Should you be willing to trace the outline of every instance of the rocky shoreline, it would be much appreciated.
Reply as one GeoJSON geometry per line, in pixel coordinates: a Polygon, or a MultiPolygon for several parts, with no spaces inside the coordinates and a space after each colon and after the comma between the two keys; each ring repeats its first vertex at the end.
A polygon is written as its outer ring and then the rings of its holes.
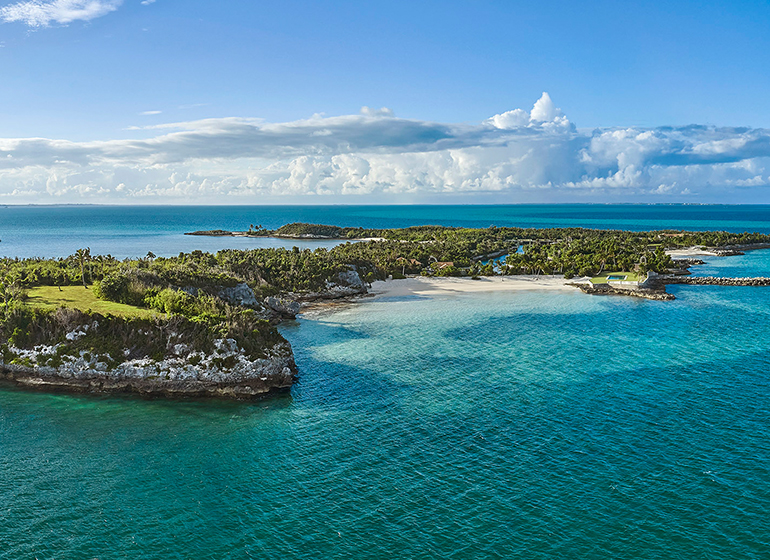
{"type": "Polygon", "coordinates": [[[677,298],[666,291],[666,285],[702,285],[759,287],[770,286],[770,277],[749,277],[745,278],[723,277],[693,277],[679,273],[655,277],[639,287],[621,287],[608,284],[593,284],[589,282],[571,283],[566,284],[578,288],[584,293],[592,295],[608,295],[627,296],[660,301],[670,301],[677,298]]]}
{"type": "Polygon", "coordinates": [[[286,234],[277,234],[273,232],[269,234],[263,233],[257,233],[245,231],[218,230],[205,230],[190,232],[185,232],[184,235],[195,236],[224,237],[270,237],[280,239],[315,240],[336,240],[341,238],[332,236],[309,234],[298,234],[294,235],[286,234]]]}
{"type": "MultiPolygon", "coordinates": [[[[0,379],[23,388],[83,393],[134,394],[145,396],[180,397],[210,397],[236,399],[251,399],[291,388],[296,376],[296,367],[291,347],[288,343],[276,345],[266,358],[250,359],[244,356],[233,340],[224,339],[219,342],[216,354],[187,353],[181,348],[182,355],[157,361],[146,358],[127,361],[110,368],[107,363],[85,353],[67,358],[58,367],[7,363],[0,356],[0,379]],[[190,363],[192,357],[195,365],[190,363]]],[[[55,353],[56,348],[41,346],[31,350],[9,347],[29,364],[34,364],[39,357],[55,353]]]]}
{"type": "Polygon", "coordinates": [[[659,288],[622,288],[613,286],[609,284],[595,284],[582,283],[568,283],[567,285],[578,288],[584,293],[591,295],[628,296],[652,300],[666,301],[675,300],[675,295],[666,292],[665,287],[659,288]]]}
{"type": "MultiPolygon", "coordinates": [[[[71,353],[66,346],[98,327],[98,322],[75,325],[66,333],[64,342],[54,345],[41,344],[32,348],[21,348],[8,343],[0,354],[0,382],[11,383],[24,389],[99,394],[134,394],[147,397],[253,399],[290,389],[296,379],[297,370],[291,345],[284,341],[269,347],[263,356],[249,357],[234,339],[216,339],[214,351],[209,353],[191,351],[189,344],[176,344],[172,342],[178,334],[171,329],[166,335],[169,341],[166,355],[160,360],[144,356],[128,360],[130,349],[124,348],[125,360],[116,364],[108,357],[84,351],[71,353]]],[[[220,290],[219,297],[235,305],[252,309],[275,322],[294,319],[303,306],[310,302],[331,301],[367,294],[367,287],[354,268],[339,274],[335,282],[328,282],[325,291],[258,298],[246,283],[220,290]]]]}
{"type": "Polygon", "coordinates": [[[770,277],[703,277],[681,276],[666,276],[660,277],[658,281],[665,284],[705,285],[734,286],[770,286],[770,277]]]}

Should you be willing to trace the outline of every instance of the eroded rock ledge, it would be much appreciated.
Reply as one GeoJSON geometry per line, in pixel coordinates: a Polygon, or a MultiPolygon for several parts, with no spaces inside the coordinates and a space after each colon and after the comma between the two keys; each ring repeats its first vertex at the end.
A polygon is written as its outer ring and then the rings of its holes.
{"type": "Polygon", "coordinates": [[[57,354],[57,346],[40,345],[31,350],[20,349],[12,346],[7,349],[18,356],[13,363],[8,363],[0,356],[0,378],[25,388],[94,393],[133,393],[148,396],[187,397],[212,397],[250,399],[291,387],[297,372],[291,348],[288,343],[276,344],[264,358],[250,358],[245,356],[233,339],[217,340],[217,352],[210,354],[199,352],[188,353],[188,348],[176,348],[179,355],[168,357],[158,361],[149,358],[131,359],[114,366],[86,351],[74,356],[62,356],[60,364],[56,366],[46,365],[46,358],[57,354]]]}

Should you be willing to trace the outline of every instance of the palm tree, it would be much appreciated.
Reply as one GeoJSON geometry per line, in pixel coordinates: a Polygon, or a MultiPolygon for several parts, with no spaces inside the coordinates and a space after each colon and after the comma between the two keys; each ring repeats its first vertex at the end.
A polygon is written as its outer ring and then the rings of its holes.
{"type": "Polygon", "coordinates": [[[107,258],[102,255],[98,255],[93,258],[94,262],[95,260],[100,266],[100,272],[102,277],[104,277],[105,266],[107,259],[107,258]]]}
{"type": "Polygon", "coordinates": [[[6,319],[10,314],[16,301],[20,301],[22,294],[22,287],[21,278],[18,272],[4,266],[0,273],[0,309],[2,309],[3,315],[6,319]]]}
{"type": "Polygon", "coordinates": [[[85,273],[86,265],[91,259],[90,248],[84,249],[78,249],[75,254],[76,259],[80,267],[81,272],[81,276],[84,288],[87,288],[85,273]]]}

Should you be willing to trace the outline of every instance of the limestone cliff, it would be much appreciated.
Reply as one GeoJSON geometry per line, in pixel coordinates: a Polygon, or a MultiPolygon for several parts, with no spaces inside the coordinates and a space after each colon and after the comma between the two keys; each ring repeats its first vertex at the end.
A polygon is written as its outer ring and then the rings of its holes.
{"type": "Polygon", "coordinates": [[[29,350],[9,346],[8,351],[18,356],[9,364],[0,356],[0,377],[23,387],[97,393],[132,393],[157,396],[206,396],[232,398],[253,398],[291,387],[296,370],[291,347],[287,342],[276,344],[263,359],[246,357],[233,339],[217,340],[217,350],[212,353],[195,352],[188,354],[186,347],[178,348],[179,353],[157,361],[148,357],[128,360],[114,365],[84,350],[73,356],[63,355],[58,366],[41,365],[47,356],[55,355],[58,347],[41,345],[29,350]]]}

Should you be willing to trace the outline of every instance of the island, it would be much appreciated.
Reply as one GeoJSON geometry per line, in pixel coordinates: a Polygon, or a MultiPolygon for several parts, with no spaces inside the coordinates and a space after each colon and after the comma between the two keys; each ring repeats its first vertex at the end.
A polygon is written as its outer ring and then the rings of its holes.
{"type": "Polygon", "coordinates": [[[769,286],[770,278],[708,278],[691,276],[690,268],[702,263],[698,254],[735,255],[747,250],[770,247],[770,236],[754,233],[663,231],[639,232],[574,228],[463,228],[424,226],[396,229],[372,229],[296,223],[273,230],[252,226],[242,233],[216,229],[191,234],[263,236],[347,240],[332,249],[269,248],[182,253],[177,256],[119,260],[82,249],[70,257],[55,259],[0,259],[0,379],[24,388],[171,397],[257,398],[292,387],[298,375],[291,346],[276,328],[283,321],[292,320],[307,304],[366,296],[374,282],[410,278],[452,278],[465,280],[561,278],[561,283],[594,295],[618,295],[660,300],[674,299],[665,289],[667,284],[769,286]]]}

